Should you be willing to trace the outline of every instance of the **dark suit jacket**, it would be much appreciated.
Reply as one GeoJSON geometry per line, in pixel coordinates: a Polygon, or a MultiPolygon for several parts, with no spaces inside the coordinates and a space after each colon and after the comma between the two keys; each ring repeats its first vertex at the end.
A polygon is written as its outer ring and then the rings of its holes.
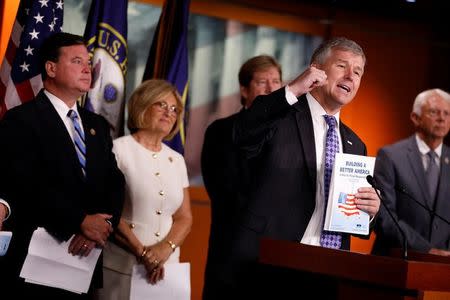
{"type": "Polygon", "coordinates": [[[234,122],[243,111],[243,110],[226,118],[215,120],[207,129],[205,135],[201,158],[202,173],[204,184],[209,196],[211,205],[211,223],[203,293],[203,299],[217,299],[222,292],[227,289],[226,275],[234,227],[236,226],[237,216],[245,203],[249,180],[248,165],[237,145],[233,144],[232,135],[234,122]]]}
{"type": "Polygon", "coordinates": [[[38,227],[43,227],[51,234],[61,240],[67,240],[74,234],[80,232],[80,226],[86,214],[105,213],[112,214],[113,228],[117,226],[122,209],[124,190],[124,178],[117,166],[113,153],[109,127],[105,119],[95,114],[79,108],[80,117],[84,126],[87,153],[86,178],[83,176],[72,140],[57,112],[42,90],[34,100],[9,110],[0,124],[0,139],[2,175],[2,184],[0,188],[0,197],[8,200],[14,213],[11,217],[11,225],[13,229],[13,237],[8,254],[14,274],[13,278],[17,278],[24,260],[32,233],[38,227]]]}
{"type": "MultiPolygon", "coordinates": [[[[408,247],[416,251],[427,252],[433,247],[441,249],[450,250],[450,226],[438,218],[433,216],[413,200],[417,200],[445,219],[450,220],[450,148],[443,144],[440,166],[440,181],[434,205],[431,204],[429,192],[426,183],[425,172],[415,136],[413,136],[383,148],[378,152],[375,168],[374,176],[380,188],[382,197],[405,233],[407,238],[408,247]],[[402,188],[407,193],[401,192],[402,188]]],[[[402,246],[403,238],[383,206],[381,206],[376,226],[377,237],[374,244],[373,253],[378,254],[388,254],[391,248],[398,248],[402,246]]]]}
{"type": "MultiPolygon", "coordinates": [[[[234,137],[236,142],[247,152],[248,157],[256,160],[251,171],[252,177],[247,208],[242,213],[240,225],[233,242],[233,258],[237,264],[257,261],[259,246],[259,238],[264,237],[294,241],[300,241],[310,220],[315,207],[316,185],[316,157],[313,126],[310,110],[305,95],[301,96],[296,104],[290,106],[285,99],[285,89],[283,88],[269,95],[257,97],[251,108],[242,115],[235,123],[234,137]]],[[[353,131],[341,122],[339,128],[345,153],[366,155],[366,147],[353,131]]],[[[342,249],[349,249],[349,235],[343,234],[342,249]]]]}

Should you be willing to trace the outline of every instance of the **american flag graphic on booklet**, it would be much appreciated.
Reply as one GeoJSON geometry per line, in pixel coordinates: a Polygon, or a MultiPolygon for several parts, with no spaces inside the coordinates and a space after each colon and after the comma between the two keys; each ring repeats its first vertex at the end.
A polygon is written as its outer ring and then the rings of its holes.
{"type": "Polygon", "coordinates": [[[341,192],[340,193],[338,200],[338,207],[343,214],[347,216],[355,215],[359,215],[360,214],[360,210],[356,207],[354,194],[348,194],[341,192]]]}

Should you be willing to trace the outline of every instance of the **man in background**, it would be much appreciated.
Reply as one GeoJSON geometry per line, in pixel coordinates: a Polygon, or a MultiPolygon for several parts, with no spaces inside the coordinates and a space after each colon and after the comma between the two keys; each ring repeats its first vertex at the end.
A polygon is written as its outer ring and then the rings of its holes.
{"type": "MultiPolygon", "coordinates": [[[[87,256],[94,247],[102,247],[110,234],[119,222],[124,196],[124,178],[118,168],[113,154],[109,126],[105,119],[77,106],[77,99],[89,90],[91,82],[91,67],[89,55],[82,37],[62,32],[53,35],[44,42],[40,50],[43,83],[44,87],[34,100],[9,110],[0,124],[0,156],[3,176],[0,188],[0,198],[7,200],[14,212],[11,218],[11,225],[13,236],[5,261],[8,266],[0,269],[8,283],[2,286],[3,292],[16,298],[57,299],[88,299],[90,293],[80,295],[60,289],[25,282],[19,275],[26,256],[31,237],[36,228],[42,227],[55,238],[61,241],[67,241],[73,236],[67,252],[72,255],[87,256]]],[[[102,260],[100,256],[90,290],[97,284],[101,284],[101,270],[102,260]]]]}
{"type": "Polygon", "coordinates": [[[238,75],[240,87],[242,109],[237,113],[225,118],[214,121],[206,130],[201,159],[202,173],[206,190],[210,198],[211,206],[211,224],[210,235],[203,293],[203,299],[230,299],[230,282],[229,259],[232,236],[232,229],[236,224],[237,214],[242,208],[246,201],[248,185],[251,180],[247,160],[232,140],[233,125],[237,117],[250,107],[257,95],[266,95],[280,88],[282,81],[282,74],[281,67],[273,57],[265,55],[260,55],[247,60],[241,67],[238,75]]]}
{"type": "MultiPolygon", "coordinates": [[[[450,256],[450,203],[449,199],[450,191],[450,148],[442,143],[450,128],[450,94],[440,89],[432,89],[421,92],[415,99],[410,117],[414,125],[416,132],[410,137],[391,145],[382,148],[378,153],[375,166],[374,177],[385,203],[404,232],[406,236],[408,248],[416,251],[439,255],[450,256]]],[[[392,248],[401,248],[403,244],[403,236],[386,211],[382,206],[376,225],[376,238],[373,249],[374,254],[388,255],[392,248]]]]}

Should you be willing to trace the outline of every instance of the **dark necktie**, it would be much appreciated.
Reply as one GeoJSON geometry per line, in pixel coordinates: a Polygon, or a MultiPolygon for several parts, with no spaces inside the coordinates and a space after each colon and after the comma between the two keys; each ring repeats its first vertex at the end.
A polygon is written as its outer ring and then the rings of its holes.
{"type": "Polygon", "coordinates": [[[71,120],[73,124],[74,130],[73,140],[78,158],[79,161],[82,169],[83,175],[86,175],[85,166],[86,168],[86,153],[85,138],[84,133],[81,129],[77,113],[73,110],[69,110],[68,114],[67,115],[71,120]]]}
{"type": "Polygon", "coordinates": [[[436,160],[437,154],[433,151],[432,150],[427,153],[428,165],[428,167],[426,171],[426,176],[428,187],[430,194],[431,198],[429,200],[430,205],[431,203],[431,207],[433,207],[439,180],[439,168],[437,164],[436,165],[436,160]]]}
{"type": "MultiPolygon", "coordinates": [[[[326,214],[327,203],[329,193],[330,181],[336,153],[340,152],[339,151],[339,141],[338,136],[336,131],[336,127],[337,123],[334,116],[324,115],[325,120],[328,126],[326,137],[325,154],[324,183],[325,209],[326,214]]],[[[322,247],[338,249],[341,247],[342,241],[342,235],[337,232],[323,230],[321,236],[320,240],[320,244],[322,247]]]]}

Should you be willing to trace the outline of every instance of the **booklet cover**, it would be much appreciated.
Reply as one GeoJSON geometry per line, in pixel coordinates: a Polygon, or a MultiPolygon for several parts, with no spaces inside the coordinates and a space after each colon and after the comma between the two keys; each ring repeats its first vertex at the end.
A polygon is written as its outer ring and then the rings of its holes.
{"type": "Polygon", "coordinates": [[[364,156],[342,153],[337,153],[335,159],[330,185],[330,189],[324,226],[325,230],[365,235],[369,235],[369,222],[370,216],[366,213],[356,208],[354,197],[359,187],[371,187],[366,179],[367,175],[373,175],[375,161],[375,157],[364,156]]]}
{"type": "Polygon", "coordinates": [[[0,256],[4,256],[6,253],[9,246],[10,241],[12,236],[12,232],[10,231],[0,231],[0,256]]]}

